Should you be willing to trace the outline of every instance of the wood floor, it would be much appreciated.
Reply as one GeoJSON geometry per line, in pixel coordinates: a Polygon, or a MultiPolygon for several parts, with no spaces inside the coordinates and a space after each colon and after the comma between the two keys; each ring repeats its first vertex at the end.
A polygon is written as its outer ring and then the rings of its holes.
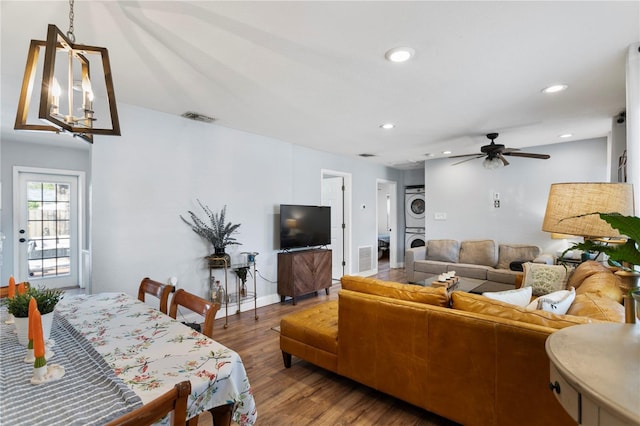
{"type": "MultiPolygon", "coordinates": [[[[303,361],[294,357],[292,367],[284,369],[279,343],[279,333],[272,329],[278,326],[282,316],[313,305],[337,298],[340,283],[334,283],[328,296],[322,291],[317,295],[298,298],[294,307],[289,300],[284,304],[275,304],[258,309],[259,320],[254,320],[253,310],[229,317],[229,328],[223,329],[224,321],[217,319],[214,328],[214,339],[239,353],[247,371],[257,405],[259,426],[310,425],[425,425],[452,426],[456,424],[433,414],[303,361]]],[[[376,277],[381,279],[406,282],[405,269],[387,269],[381,271],[376,277]]],[[[211,425],[211,418],[201,418],[198,425],[211,425]]]]}

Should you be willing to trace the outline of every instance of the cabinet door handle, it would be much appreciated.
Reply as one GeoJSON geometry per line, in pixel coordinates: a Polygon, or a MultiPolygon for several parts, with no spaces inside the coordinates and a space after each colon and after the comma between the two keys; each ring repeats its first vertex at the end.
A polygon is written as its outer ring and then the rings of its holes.
{"type": "Polygon", "coordinates": [[[561,390],[560,383],[559,385],[558,381],[553,382],[555,383],[549,383],[549,388],[551,391],[555,391],[558,394],[560,394],[561,390]]]}

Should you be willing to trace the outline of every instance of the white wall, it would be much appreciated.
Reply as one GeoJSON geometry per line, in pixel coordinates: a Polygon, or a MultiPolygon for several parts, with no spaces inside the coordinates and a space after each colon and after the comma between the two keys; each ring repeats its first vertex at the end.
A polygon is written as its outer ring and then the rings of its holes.
{"type": "Polygon", "coordinates": [[[607,138],[602,138],[527,148],[527,152],[551,154],[551,159],[543,160],[509,157],[511,165],[495,170],[483,169],[481,159],[469,161],[455,166],[450,165],[455,161],[448,159],[428,160],[425,166],[425,176],[427,200],[426,218],[428,239],[444,238],[461,240],[468,239],[493,239],[499,242],[512,243],[530,243],[539,245],[545,252],[554,253],[561,248],[562,240],[551,240],[549,234],[541,230],[550,185],[557,182],[608,181],[607,166],[607,138]],[[494,208],[493,197],[496,192],[500,195],[500,208],[494,208]],[[447,220],[434,220],[435,212],[446,213],[447,220]]]}
{"type": "Polygon", "coordinates": [[[308,149],[280,141],[215,125],[193,122],[180,117],[123,105],[119,109],[123,136],[118,138],[96,138],[92,159],[93,185],[93,226],[92,233],[93,277],[92,291],[125,291],[133,294],[141,278],[148,276],[164,282],[171,276],[178,277],[180,287],[201,295],[205,294],[209,274],[203,258],[211,252],[205,242],[180,221],[179,215],[197,208],[196,197],[216,211],[226,205],[228,220],[241,224],[237,238],[244,245],[232,247],[228,252],[237,260],[241,251],[257,251],[259,304],[271,303],[276,300],[276,268],[278,244],[275,224],[280,203],[321,204],[321,168],[353,173],[353,206],[368,205],[369,209],[354,211],[351,260],[356,260],[356,247],[376,243],[375,220],[376,178],[400,181],[402,173],[396,170],[372,164],[357,158],[353,159],[308,149]]]}

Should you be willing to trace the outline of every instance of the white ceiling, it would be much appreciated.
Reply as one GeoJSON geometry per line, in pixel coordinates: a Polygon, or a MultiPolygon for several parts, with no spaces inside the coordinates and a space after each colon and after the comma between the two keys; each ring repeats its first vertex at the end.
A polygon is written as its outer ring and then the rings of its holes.
{"type": "MultiPolygon", "coordinates": [[[[77,43],[107,47],[111,58],[117,101],[177,115],[189,110],[215,117],[217,124],[351,157],[364,153],[376,154],[369,161],[401,168],[420,167],[428,152],[440,157],[445,149],[456,155],[478,152],[487,132],[501,132],[498,142],[517,149],[560,142],[559,134],[573,133],[572,141],[604,136],[610,131],[612,118],[625,109],[625,59],[628,46],[640,40],[640,6],[638,1],[426,2],[376,1],[311,2],[233,1],[75,1],[75,34],[77,43]],[[412,46],[417,53],[409,63],[395,64],[384,60],[385,51],[396,46],[412,46]],[[569,84],[567,91],[553,95],[543,95],[541,89],[553,83],[569,84]],[[393,131],[378,128],[385,121],[397,124],[393,131]]],[[[46,25],[55,23],[64,33],[68,28],[68,1],[4,1],[0,3],[1,25],[2,137],[13,134],[17,89],[21,83],[29,39],[46,39],[46,25]]],[[[513,158],[511,162],[540,160],[513,158]]]]}

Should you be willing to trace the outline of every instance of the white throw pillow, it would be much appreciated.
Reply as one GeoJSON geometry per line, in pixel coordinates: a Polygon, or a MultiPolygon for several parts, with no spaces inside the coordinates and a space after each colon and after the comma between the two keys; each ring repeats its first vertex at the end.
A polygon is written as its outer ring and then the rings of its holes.
{"type": "Polygon", "coordinates": [[[526,310],[541,310],[552,313],[563,315],[567,313],[576,296],[574,287],[572,287],[568,290],[560,290],[540,297],[527,305],[526,310]]]}
{"type": "Polygon", "coordinates": [[[557,291],[565,289],[567,280],[571,269],[561,265],[550,265],[527,262],[523,264],[524,277],[522,286],[524,287],[531,286],[533,296],[542,296],[557,291]]]}
{"type": "Polygon", "coordinates": [[[486,292],[482,293],[483,296],[492,299],[519,306],[524,307],[528,305],[531,298],[532,292],[532,287],[524,287],[519,289],[502,291],[496,292],[486,292]]]}

